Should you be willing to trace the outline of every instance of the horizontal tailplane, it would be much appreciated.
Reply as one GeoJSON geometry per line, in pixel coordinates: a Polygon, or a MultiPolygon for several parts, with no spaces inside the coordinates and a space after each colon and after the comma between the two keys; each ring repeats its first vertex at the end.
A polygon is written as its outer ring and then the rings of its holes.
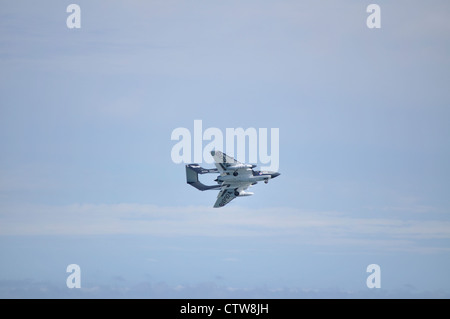
{"type": "Polygon", "coordinates": [[[210,185],[212,186],[205,185],[199,181],[198,176],[198,174],[214,173],[218,173],[218,169],[206,169],[201,167],[197,164],[189,164],[187,165],[186,166],[186,175],[187,183],[196,188],[202,191],[206,190],[215,189],[219,189],[222,187],[219,185],[210,185]]]}

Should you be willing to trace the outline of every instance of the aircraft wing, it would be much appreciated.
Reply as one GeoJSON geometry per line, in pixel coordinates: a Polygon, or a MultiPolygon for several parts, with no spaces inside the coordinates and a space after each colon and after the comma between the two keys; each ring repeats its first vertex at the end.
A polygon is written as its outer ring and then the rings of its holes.
{"type": "Polygon", "coordinates": [[[236,196],[234,193],[234,188],[229,188],[223,187],[219,193],[216,201],[214,205],[215,208],[222,207],[224,206],[233,200],[236,196]]]}
{"type": "Polygon", "coordinates": [[[229,203],[230,202],[235,198],[237,197],[235,193],[236,191],[239,192],[248,188],[251,184],[252,183],[237,183],[235,184],[230,184],[223,186],[222,187],[217,197],[217,199],[214,205],[215,208],[222,207],[229,203]]]}
{"type": "Polygon", "coordinates": [[[214,151],[214,150],[210,152],[215,161],[215,164],[218,170],[222,173],[228,169],[229,167],[238,165],[242,165],[242,163],[227,155],[220,151],[214,151]]]}

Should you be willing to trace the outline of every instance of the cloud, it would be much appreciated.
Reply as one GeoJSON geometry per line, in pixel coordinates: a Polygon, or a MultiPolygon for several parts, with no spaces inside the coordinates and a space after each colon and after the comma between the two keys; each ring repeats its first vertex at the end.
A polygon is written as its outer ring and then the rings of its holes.
{"type": "Polygon", "coordinates": [[[415,215],[395,214],[391,217],[378,218],[372,214],[368,217],[363,215],[357,216],[341,212],[325,211],[307,211],[293,208],[279,207],[256,209],[235,206],[219,209],[202,206],[174,207],[161,207],[153,205],[123,203],[121,204],[79,204],[56,206],[34,205],[2,205],[0,216],[0,235],[72,235],[137,234],[167,237],[192,236],[215,237],[237,237],[242,236],[264,238],[292,243],[315,245],[345,245],[365,247],[381,247],[387,250],[420,251],[426,252],[449,251],[450,247],[435,246],[434,241],[450,239],[450,221],[437,219],[412,219],[415,215]]]}
{"type": "Polygon", "coordinates": [[[129,285],[106,285],[75,289],[68,289],[67,287],[44,281],[20,280],[0,280],[0,297],[5,299],[14,298],[64,299],[81,298],[86,299],[97,298],[118,298],[122,299],[131,298],[160,299],[160,298],[169,299],[246,299],[250,298],[267,299],[321,299],[326,298],[336,299],[363,298],[367,299],[384,298],[444,298],[450,298],[449,292],[437,291],[418,291],[409,287],[388,290],[384,289],[374,290],[367,289],[363,290],[319,289],[291,288],[282,287],[278,288],[259,287],[253,288],[237,288],[220,285],[210,282],[205,282],[194,285],[180,285],[172,286],[164,282],[153,283],[145,282],[129,285]]]}

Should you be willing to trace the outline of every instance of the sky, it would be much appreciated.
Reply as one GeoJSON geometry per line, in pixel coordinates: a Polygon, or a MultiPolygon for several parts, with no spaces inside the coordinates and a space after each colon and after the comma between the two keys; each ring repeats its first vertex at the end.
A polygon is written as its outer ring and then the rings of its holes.
{"type": "MultiPolygon", "coordinates": [[[[448,1],[379,1],[381,28],[367,28],[367,1],[177,1],[0,1],[0,298],[450,298],[450,125],[450,26],[448,1]],[[221,209],[212,208],[218,191],[200,192],[186,183],[184,163],[175,163],[170,154],[177,141],[171,140],[172,131],[181,127],[194,133],[194,120],[201,120],[203,129],[252,128],[279,128],[279,178],[252,186],[253,196],[238,198],[221,209]],[[66,8],[73,2],[81,7],[81,28],[68,29],[66,8]],[[81,288],[68,288],[66,267],[72,263],[81,266],[81,288]],[[380,265],[381,288],[367,287],[368,265],[380,265]]],[[[207,183],[216,178],[211,175],[201,177],[207,183]]]]}

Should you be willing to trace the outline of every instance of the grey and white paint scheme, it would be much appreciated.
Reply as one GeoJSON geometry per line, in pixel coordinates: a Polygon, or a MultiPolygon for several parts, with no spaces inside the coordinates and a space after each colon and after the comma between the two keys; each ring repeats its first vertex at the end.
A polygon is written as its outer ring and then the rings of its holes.
{"type": "Polygon", "coordinates": [[[214,189],[220,189],[214,208],[223,207],[236,197],[249,196],[255,193],[245,191],[251,186],[260,181],[264,181],[265,183],[281,174],[277,172],[267,171],[257,171],[252,169],[257,165],[244,164],[225,154],[220,151],[213,150],[211,153],[215,161],[216,168],[210,169],[206,169],[197,164],[186,164],[186,175],[187,183],[202,191],[214,189]],[[219,173],[220,175],[214,180],[219,185],[205,185],[199,181],[198,174],[206,174],[209,173],[219,173]]]}

